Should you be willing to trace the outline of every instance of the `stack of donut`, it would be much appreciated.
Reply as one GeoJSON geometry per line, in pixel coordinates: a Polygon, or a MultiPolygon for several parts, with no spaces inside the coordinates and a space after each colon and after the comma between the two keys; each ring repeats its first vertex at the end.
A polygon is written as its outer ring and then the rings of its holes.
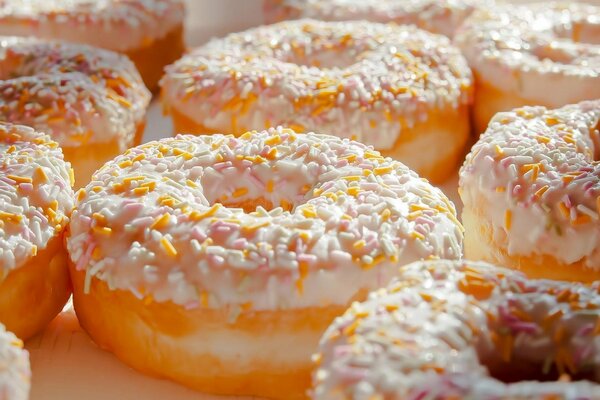
{"type": "Polygon", "coordinates": [[[27,400],[30,382],[29,360],[22,343],[40,331],[61,311],[71,293],[80,324],[96,343],[139,371],[210,393],[288,399],[553,399],[600,399],[600,7],[579,3],[504,4],[490,0],[431,1],[265,0],[263,9],[270,24],[215,39],[182,57],[182,0],[0,0],[0,33],[18,36],[0,37],[0,400],[27,400]],[[172,118],[176,136],[140,145],[151,94],[160,81],[163,108],[172,118]],[[463,163],[458,175],[464,229],[450,200],[426,180],[442,183],[463,163]],[[470,132],[483,133],[465,158],[470,132]]]}

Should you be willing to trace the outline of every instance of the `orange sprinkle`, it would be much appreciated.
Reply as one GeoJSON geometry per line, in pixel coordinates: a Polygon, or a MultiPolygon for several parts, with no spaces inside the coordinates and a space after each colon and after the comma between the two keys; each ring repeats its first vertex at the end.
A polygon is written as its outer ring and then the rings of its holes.
{"type": "Polygon", "coordinates": [[[545,185],[536,191],[534,195],[538,198],[540,198],[549,188],[549,186],[547,185],[545,185]]]}
{"type": "Polygon", "coordinates": [[[203,219],[209,217],[213,216],[218,210],[220,208],[220,204],[216,204],[204,212],[200,212],[194,211],[190,214],[190,218],[193,220],[198,221],[203,219]]]}
{"type": "Polygon", "coordinates": [[[152,224],[151,223],[150,229],[161,229],[167,226],[169,222],[170,218],[169,214],[168,213],[164,213],[159,218],[158,216],[152,224]]]}
{"type": "Polygon", "coordinates": [[[15,181],[17,184],[26,183],[32,183],[32,179],[29,177],[25,177],[13,175],[7,175],[8,178],[15,181]]]}
{"type": "Polygon", "coordinates": [[[239,197],[240,197],[248,193],[248,189],[244,187],[240,188],[239,188],[233,191],[232,196],[236,198],[239,197]]]}
{"type": "Polygon", "coordinates": [[[268,193],[272,193],[274,188],[274,182],[273,180],[269,180],[266,185],[266,190],[268,193]]]}
{"type": "Polygon", "coordinates": [[[166,253],[171,257],[174,258],[178,255],[177,251],[173,245],[166,236],[163,236],[160,241],[161,244],[166,253]]]}
{"type": "Polygon", "coordinates": [[[277,148],[271,148],[268,153],[267,152],[266,158],[272,160],[276,158],[277,156],[277,148]]]}
{"type": "Polygon", "coordinates": [[[566,204],[564,202],[560,202],[558,206],[561,213],[565,219],[570,219],[570,211],[566,204]]]}
{"type": "Polygon", "coordinates": [[[355,197],[360,193],[360,188],[357,186],[351,186],[353,187],[348,187],[347,191],[348,195],[355,197]]]}
{"type": "Polygon", "coordinates": [[[393,304],[389,304],[385,306],[385,307],[388,312],[392,312],[396,311],[399,307],[398,305],[393,304]]]}
{"type": "Polygon", "coordinates": [[[513,335],[508,334],[510,335],[506,335],[502,336],[501,345],[501,356],[503,361],[506,362],[510,362],[512,356],[512,352],[514,343],[514,339],[513,335]]]}
{"type": "Polygon", "coordinates": [[[490,297],[495,287],[493,283],[486,281],[469,280],[465,279],[461,279],[458,284],[458,287],[463,293],[471,295],[478,300],[484,300],[490,297]]]}
{"type": "Polygon", "coordinates": [[[387,221],[390,217],[391,215],[391,211],[387,208],[385,209],[384,209],[381,215],[383,221],[387,221]]]}
{"type": "Polygon", "coordinates": [[[508,230],[510,230],[512,225],[512,214],[511,210],[506,210],[505,215],[505,228],[508,230]]]}
{"type": "Polygon", "coordinates": [[[133,190],[134,194],[141,196],[146,194],[150,191],[149,187],[145,186],[141,186],[134,189],[133,190]]]}
{"type": "Polygon", "coordinates": [[[241,227],[242,232],[246,233],[250,233],[254,232],[259,229],[267,226],[270,224],[267,220],[263,222],[252,225],[245,225],[241,227]]]}

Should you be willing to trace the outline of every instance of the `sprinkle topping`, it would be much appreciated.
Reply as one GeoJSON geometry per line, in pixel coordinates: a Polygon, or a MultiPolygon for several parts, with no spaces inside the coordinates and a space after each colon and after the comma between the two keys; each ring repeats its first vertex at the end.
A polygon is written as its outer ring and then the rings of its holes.
{"type": "Polygon", "coordinates": [[[190,53],[169,67],[161,83],[167,108],[172,107],[208,129],[242,134],[246,130],[281,125],[300,131],[321,131],[373,145],[378,149],[391,149],[401,132],[430,117],[432,109],[451,110],[470,102],[472,76],[465,59],[447,38],[408,26],[396,26],[363,21],[343,22],[327,22],[311,20],[300,20],[259,27],[214,40],[190,53]]]}
{"type": "Polygon", "coordinates": [[[85,269],[89,280],[94,277],[107,282],[111,288],[128,290],[137,295],[151,295],[155,301],[170,301],[189,307],[252,304],[255,309],[295,308],[333,303],[346,305],[360,288],[371,289],[394,276],[396,262],[436,257],[459,258],[462,233],[453,206],[443,194],[400,164],[359,143],[326,135],[298,134],[289,129],[273,128],[262,132],[249,132],[237,138],[230,135],[180,136],[146,144],[129,150],[104,166],[81,193],[73,215],[67,244],[72,260],[79,269],[85,269]],[[415,218],[408,218],[411,207],[418,207],[422,214],[415,218]],[[380,174],[363,174],[376,168],[384,168],[380,174]],[[277,154],[272,159],[265,156],[274,150],[277,154]],[[92,257],[97,248],[103,257],[92,257]],[[266,190],[270,181],[273,191],[266,190]],[[148,191],[135,191],[146,186],[148,191]]]}
{"type": "Polygon", "coordinates": [[[477,8],[490,5],[493,1],[481,0],[413,0],[409,1],[387,0],[266,0],[265,8],[267,19],[272,22],[281,21],[287,19],[310,18],[329,21],[367,20],[375,22],[393,22],[399,25],[416,24],[419,28],[451,37],[463,20],[477,8]]]}
{"type": "Polygon", "coordinates": [[[183,21],[184,15],[183,0],[22,0],[3,0],[0,4],[0,35],[34,36],[47,39],[54,39],[86,44],[121,52],[148,46],[155,40],[163,37],[183,21]]]}
{"type": "Polygon", "coordinates": [[[47,246],[49,240],[62,232],[67,223],[74,202],[70,169],[70,165],[63,160],[62,152],[56,142],[51,141],[49,137],[24,126],[0,123],[0,283],[12,271],[25,263],[47,246]]]}
{"type": "Polygon", "coordinates": [[[600,385],[586,380],[568,382],[570,377],[595,376],[600,367],[596,356],[599,350],[600,284],[594,283],[591,287],[581,284],[541,280],[529,280],[521,273],[483,263],[443,261],[415,262],[401,268],[396,280],[386,288],[372,293],[366,302],[356,303],[332,324],[322,337],[318,354],[313,358],[319,363],[313,378],[315,399],[551,399],[600,398],[600,385]],[[554,374],[562,378],[555,382],[537,382],[531,379],[507,384],[489,375],[514,371],[516,376],[528,368],[537,376],[554,374]]]}
{"type": "Polygon", "coordinates": [[[506,232],[508,253],[512,255],[548,254],[566,263],[573,263],[583,259],[590,268],[600,268],[600,164],[598,160],[600,101],[591,101],[552,110],[541,107],[526,107],[498,114],[492,119],[487,130],[471,150],[460,172],[460,193],[466,209],[480,208],[481,201],[495,206],[486,208],[487,218],[496,229],[506,232]]]}
{"type": "Polygon", "coordinates": [[[462,49],[472,68],[485,83],[525,99],[534,104],[541,104],[551,107],[558,107],[583,100],[600,98],[600,45],[597,38],[600,25],[600,7],[576,2],[544,2],[523,5],[505,4],[474,12],[457,33],[454,42],[462,49]],[[552,84],[552,91],[548,92],[548,86],[552,84]]]}
{"type": "Polygon", "coordinates": [[[150,96],[133,64],[125,56],[88,46],[13,37],[0,37],[0,120],[27,125],[47,133],[62,145],[75,147],[87,142],[103,142],[117,140],[123,151],[131,143],[137,127],[143,120],[150,96]]]}
{"type": "Polygon", "coordinates": [[[23,349],[23,342],[10,332],[6,331],[4,326],[0,323],[0,391],[3,399],[16,400],[27,400],[29,397],[31,374],[28,352],[23,349]]]}

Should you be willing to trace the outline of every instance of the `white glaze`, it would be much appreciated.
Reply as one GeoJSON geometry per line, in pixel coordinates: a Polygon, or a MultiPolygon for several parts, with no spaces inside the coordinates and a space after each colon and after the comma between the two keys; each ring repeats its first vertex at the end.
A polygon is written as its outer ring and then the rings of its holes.
{"type": "Polygon", "coordinates": [[[56,39],[87,44],[121,52],[134,50],[148,46],[154,41],[162,38],[183,22],[184,9],[182,0],[12,0],[3,0],[0,4],[0,35],[33,36],[49,39],[56,39]]]}
{"type": "Polygon", "coordinates": [[[157,301],[171,301],[191,308],[201,306],[215,308],[232,305],[232,312],[242,306],[257,309],[284,309],[347,303],[361,288],[369,289],[383,285],[394,276],[396,262],[436,257],[459,258],[462,239],[461,226],[455,218],[454,207],[444,195],[398,162],[383,158],[364,145],[326,135],[296,134],[289,130],[279,128],[246,134],[237,139],[232,136],[180,136],[136,147],[104,166],[80,194],[80,200],[73,214],[67,245],[72,260],[78,269],[86,269],[88,282],[93,277],[103,280],[113,289],[129,290],[139,297],[157,301]],[[270,212],[260,208],[253,212],[220,206],[216,203],[232,204],[262,198],[274,206],[270,212]]]}
{"type": "Polygon", "coordinates": [[[31,374],[28,353],[23,347],[23,342],[11,333],[6,331],[3,325],[0,323],[0,399],[5,400],[27,400],[29,397],[31,374]]]}
{"type": "Polygon", "coordinates": [[[62,152],[56,143],[47,136],[37,132],[29,127],[0,123],[0,283],[13,270],[21,266],[46,247],[50,239],[61,233],[68,222],[68,217],[73,207],[72,172],[69,164],[63,160],[62,152]]]}
{"type": "Polygon", "coordinates": [[[498,114],[492,119],[487,130],[474,146],[460,172],[459,191],[466,210],[483,210],[485,219],[493,226],[495,237],[506,237],[508,254],[527,256],[537,254],[549,255],[565,264],[583,261],[586,266],[595,269],[600,268],[600,165],[598,159],[600,140],[598,125],[600,118],[600,101],[567,106],[553,111],[542,107],[528,107],[498,114]]]}
{"type": "Polygon", "coordinates": [[[343,316],[338,317],[322,337],[318,354],[314,358],[318,364],[313,380],[314,385],[313,400],[431,399],[499,400],[504,399],[600,399],[600,386],[594,382],[583,380],[573,382],[524,380],[508,384],[491,377],[488,368],[519,374],[518,369],[530,367],[533,372],[542,377],[545,369],[555,368],[561,373],[574,375],[588,373],[597,381],[600,370],[600,299],[598,282],[590,286],[556,281],[529,280],[521,273],[483,263],[442,261],[418,262],[400,268],[397,279],[386,288],[373,292],[365,303],[355,303],[343,316]]]}

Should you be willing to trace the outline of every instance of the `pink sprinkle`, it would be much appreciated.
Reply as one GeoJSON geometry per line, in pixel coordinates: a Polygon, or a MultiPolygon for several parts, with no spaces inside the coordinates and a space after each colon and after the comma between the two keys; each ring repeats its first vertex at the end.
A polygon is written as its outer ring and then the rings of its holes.
{"type": "Polygon", "coordinates": [[[191,231],[191,236],[195,239],[202,243],[203,242],[207,239],[207,235],[200,230],[196,225],[191,231]]]}
{"type": "Polygon", "coordinates": [[[232,248],[239,250],[243,250],[247,245],[248,243],[247,239],[243,238],[238,238],[232,242],[232,248]]]}

